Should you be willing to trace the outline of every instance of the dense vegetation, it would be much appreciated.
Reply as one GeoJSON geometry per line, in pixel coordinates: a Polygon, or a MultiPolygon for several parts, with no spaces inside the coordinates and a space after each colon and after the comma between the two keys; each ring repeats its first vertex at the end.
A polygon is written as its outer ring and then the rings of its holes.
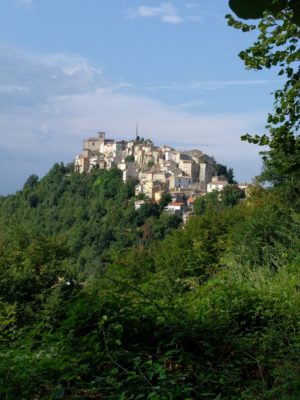
{"type": "Polygon", "coordinates": [[[118,170],[98,171],[86,175],[73,172],[62,164],[56,164],[42,180],[32,175],[16,195],[1,198],[0,277],[0,399],[101,399],[298,399],[300,391],[299,370],[300,335],[298,318],[300,301],[299,234],[300,219],[298,211],[284,200],[280,189],[266,190],[254,185],[249,197],[234,206],[223,201],[207,201],[208,206],[191,219],[183,229],[176,218],[162,212],[163,206],[148,203],[135,212],[132,183],[123,184],[118,170]]]}
{"type": "MultiPolygon", "coordinates": [[[[299,320],[300,298],[300,271],[299,136],[299,70],[293,64],[299,57],[299,50],[295,46],[299,33],[296,0],[266,1],[258,16],[267,9],[259,24],[260,33],[259,40],[241,56],[248,67],[261,68],[279,64],[287,79],[283,89],[275,93],[275,111],[269,118],[269,135],[245,136],[248,141],[270,146],[264,154],[265,169],[261,178],[271,181],[273,187],[266,189],[254,185],[244,200],[236,187],[232,186],[219,196],[214,193],[196,203],[196,213],[183,228],[177,218],[163,212],[167,196],[159,205],[148,202],[138,210],[134,209],[133,183],[123,184],[119,170],[99,171],[80,175],[62,164],[56,164],[42,180],[33,175],[29,177],[21,192],[0,199],[0,400],[95,399],[129,399],[294,400],[300,399],[300,327],[299,320]]],[[[229,18],[229,23],[247,32],[253,27],[229,18]]],[[[226,170],[227,175],[233,179],[232,171],[226,170]]],[[[238,2],[231,1],[234,10],[238,2]]]]}
{"type": "Polygon", "coordinates": [[[144,245],[152,238],[158,240],[162,239],[167,231],[179,225],[180,221],[177,217],[163,214],[159,205],[148,203],[142,206],[137,213],[134,209],[134,182],[123,183],[121,177],[121,171],[117,169],[106,171],[95,170],[89,174],[80,174],[72,173],[72,167],[67,167],[62,164],[56,164],[40,182],[36,175],[30,176],[24,185],[23,190],[12,196],[0,198],[0,220],[1,226],[21,226],[24,231],[34,236],[59,236],[68,247],[70,264],[81,267],[83,272],[111,259],[118,253],[134,244],[144,245]]]}

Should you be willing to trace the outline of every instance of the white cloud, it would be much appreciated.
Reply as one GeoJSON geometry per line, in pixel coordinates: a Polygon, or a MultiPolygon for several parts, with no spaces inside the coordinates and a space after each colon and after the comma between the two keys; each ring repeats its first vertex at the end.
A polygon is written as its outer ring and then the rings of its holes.
{"type": "Polygon", "coordinates": [[[137,9],[137,15],[143,17],[154,17],[161,16],[161,8],[159,7],[155,7],[139,6],[137,9]]]}
{"type": "Polygon", "coordinates": [[[17,5],[28,9],[32,8],[33,4],[33,0],[17,0],[16,3],[17,5]]]}
{"type": "Polygon", "coordinates": [[[62,93],[66,94],[77,93],[99,85],[103,85],[103,76],[100,69],[96,69],[90,66],[85,59],[74,55],[61,54],[49,55],[37,55],[25,53],[17,49],[12,48],[0,44],[0,59],[7,61],[0,64],[0,94],[0,107],[4,108],[8,108],[12,106],[27,106],[43,102],[47,97],[61,94],[62,93]]]}
{"type": "Polygon", "coordinates": [[[198,9],[200,8],[199,4],[195,3],[186,3],[185,6],[186,9],[191,10],[198,9]]]}
{"type": "Polygon", "coordinates": [[[180,16],[173,14],[169,14],[162,16],[161,21],[164,22],[174,24],[178,24],[182,22],[183,20],[180,16]]]}
{"type": "Polygon", "coordinates": [[[190,10],[192,9],[191,4],[190,7],[184,7],[180,10],[179,8],[175,7],[173,3],[169,2],[165,2],[160,4],[159,6],[151,6],[141,5],[134,9],[129,10],[128,15],[131,19],[140,18],[150,18],[148,17],[157,18],[162,22],[172,24],[179,24],[185,21],[197,21],[201,20],[201,16],[197,15],[185,15],[185,9],[190,10]]]}
{"type": "MultiPolygon", "coordinates": [[[[55,161],[70,161],[81,149],[82,139],[100,130],[106,130],[112,137],[128,139],[134,137],[136,120],[138,120],[141,132],[145,137],[150,137],[157,143],[167,143],[179,146],[180,148],[197,147],[211,155],[221,162],[234,167],[238,179],[245,180],[259,172],[259,159],[255,147],[241,142],[239,136],[245,132],[258,130],[263,124],[265,112],[257,113],[208,114],[197,112],[190,113],[184,110],[196,104],[183,104],[176,107],[169,106],[146,95],[129,94],[121,91],[130,85],[125,82],[108,84],[101,73],[82,58],[71,55],[48,55],[36,56],[0,46],[0,58],[8,61],[0,66],[0,88],[5,89],[0,91],[0,182],[10,182],[6,175],[12,173],[10,187],[20,187],[30,173],[44,174],[55,161]],[[17,90],[23,87],[27,90],[17,90]]],[[[1,185],[2,192],[8,189],[1,185]]]]}

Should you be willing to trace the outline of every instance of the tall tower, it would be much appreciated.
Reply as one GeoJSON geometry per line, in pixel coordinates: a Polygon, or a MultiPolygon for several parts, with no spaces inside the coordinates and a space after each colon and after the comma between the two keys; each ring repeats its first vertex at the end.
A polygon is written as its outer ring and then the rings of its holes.
{"type": "Polygon", "coordinates": [[[136,124],[136,140],[138,140],[139,135],[139,131],[138,122],[136,124]]]}
{"type": "Polygon", "coordinates": [[[98,132],[98,137],[99,143],[104,143],[105,139],[105,132],[98,132]]]}

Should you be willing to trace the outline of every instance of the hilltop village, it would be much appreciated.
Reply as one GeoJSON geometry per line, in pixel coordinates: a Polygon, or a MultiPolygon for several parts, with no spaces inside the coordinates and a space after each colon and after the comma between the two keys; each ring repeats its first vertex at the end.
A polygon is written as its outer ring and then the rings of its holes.
{"type": "MultiPolygon", "coordinates": [[[[179,151],[167,145],[155,146],[150,139],[145,140],[137,135],[135,140],[127,141],[116,141],[112,139],[107,139],[105,132],[99,132],[97,137],[92,137],[83,141],[83,150],[75,159],[75,170],[81,173],[90,171],[94,168],[109,169],[116,167],[122,171],[124,182],[131,180],[136,180],[135,192],[136,196],[143,195],[157,202],[164,193],[170,193],[173,200],[168,206],[170,210],[182,212],[186,205],[191,208],[195,198],[215,190],[222,190],[224,186],[228,185],[228,181],[223,177],[215,176],[216,170],[216,162],[213,157],[209,156],[198,149],[185,151],[179,151]]],[[[142,204],[141,200],[135,204],[137,208],[142,204]]]]}

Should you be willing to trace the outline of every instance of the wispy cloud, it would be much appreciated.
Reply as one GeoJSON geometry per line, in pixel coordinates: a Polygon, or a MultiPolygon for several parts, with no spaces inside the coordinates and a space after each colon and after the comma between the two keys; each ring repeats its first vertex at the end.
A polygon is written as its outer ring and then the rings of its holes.
{"type": "Polygon", "coordinates": [[[31,9],[33,5],[33,0],[16,0],[16,5],[27,9],[31,9]]]}
{"type": "Polygon", "coordinates": [[[185,6],[186,9],[192,10],[199,9],[200,7],[200,5],[199,4],[190,2],[191,3],[186,3],[185,6]]]}
{"type": "Polygon", "coordinates": [[[0,93],[11,93],[26,92],[31,89],[28,89],[30,88],[24,86],[8,85],[0,85],[0,93]]]}
{"type": "Polygon", "coordinates": [[[174,109],[179,110],[190,110],[196,108],[200,108],[198,107],[203,106],[204,102],[202,101],[189,101],[191,102],[186,102],[177,104],[173,106],[174,109]]]}
{"type": "Polygon", "coordinates": [[[227,89],[225,88],[244,86],[253,86],[266,85],[275,82],[268,80],[215,80],[211,81],[196,81],[192,82],[180,83],[173,82],[165,84],[159,85],[146,86],[135,89],[150,91],[205,91],[227,89]]]}
{"type": "Polygon", "coordinates": [[[61,54],[44,54],[40,55],[24,53],[23,51],[0,44],[0,59],[5,61],[0,64],[0,107],[3,108],[28,106],[32,106],[42,102],[49,97],[64,94],[68,94],[79,93],[100,85],[105,86],[104,79],[101,70],[90,66],[85,59],[75,55],[61,54]]]}
{"type": "Polygon", "coordinates": [[[159,19],[162,22],[172,24],[179,24],[185,21],[200,21],[202,18],[198,13],[193,15],[189,15],[190,10],[195,12],[196,8],[191,6],[195,5],[191,3],[186,5],[180,9],[170,2],[164,2],[157,6],[150,6],[142,5],[128,11],[128,16],[133,19],[140,18],[150,18],[150,17],[159,19]]]}
{"type": "MultiPolygon", "coordinates": [[[[174,106],[167,105],[151,96],[134,92],[135,88],[131,87],[130,94],[125,91],[130,85],[125,82],[109,83],[99,68],[95,68],[86,60],[78,56],[61,54],[45,55],[32,55],[7,47],[0,46],[0,59],[5,59],[6,63],[0,64],[0,156],[0,183],[4,182],[7,188],[20,187],[30,173],[44,174],[54,162],[62,160],[68,162],[80,151],[83,138],[100,130],[105,130],[114,137],[131,139],[134,134],[136,121],[139,121],[143,135],[151,138],[157,143],[176,144],[185,149],[187,143],[215,156],[217,160],[235,168],[238,179],[245,180],[259,171],[253,171],[253,165],[259,165],[256,148],[240,142],[239,136],[246,131],[257,131],[263,124],[265,112],[257,113],[208,114],[201,112],[200,102],[188,102],[174,106]],[[185,110],[195,107],[193,113],[185,110]],[[9,180],[6,174],[9,170],[9,180]]],[[[5,187],[1,184],[0,191],[5,187]]]]}
{"type": "Polygon", "coordinates": [[[264,85],[270,83],[270,81],[264,80],[219,80],[221,81],[216,80],[214,81],[201,81],[189,83],[187,87],[192,90],[215,90],[222,89],[230,87],[239,86],[251,86],[264,85]]]}

